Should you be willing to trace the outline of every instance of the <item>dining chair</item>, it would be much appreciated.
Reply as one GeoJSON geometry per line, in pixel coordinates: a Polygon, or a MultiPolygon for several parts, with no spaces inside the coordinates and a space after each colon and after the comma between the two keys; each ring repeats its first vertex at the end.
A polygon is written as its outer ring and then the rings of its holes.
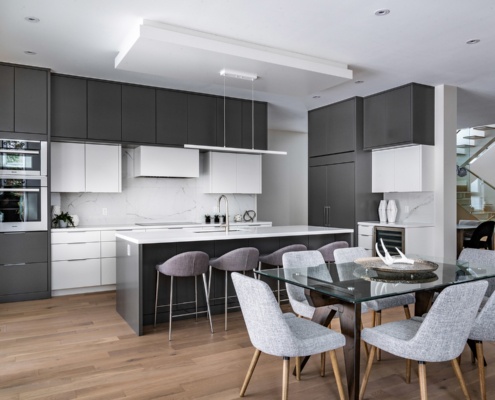
{"type": "MultiPolygon", "coordinates": [[[[415,304],[415,295],[411,293],[395,295],[394,296],[367,301],[362,303],[362,313],[366,312],[369,308],[373,312],[372,319],[372,326],[377,326],[381,324],[381,314],[382,310],[403,306],[406,319],[411,319],[409,304],[415,304]]],[[[355,279],[352,274],[352,270],[343,266],[338,265],[353,262],[357,259],[368,257],[368,251],[361,247],[350,247],[335,250],[334,255],[338,273],[341,280],[355,279]]],[[[379,350],[376,352],[377,360],[381,360],[381,353],[379,350]]]]}
{"type": "Polygon", "coordinates": [[[495,227],[495,221],[484,221],[476,227],[472,234],[470,238],[466,238],[463,244],[465,248],[474,248],[478,249],[482,248],[486,249],[493,250],[493,245],[492,240],[495,227]]]}
{"type": "MultiPolygon", "coordinates": [[[[243,272],[251,270],[254,272],[258,264],[259,250],[253,247],[246,247],[244,248],[239,248],[231,251],[219,257],[210,259],[210,270],[208,288],[208,297],[212,300],[210,297],[211,282],[211,278],[213,274],[213,269],[216,269],[220,271],[224,271],[224,276],[225,280],[224,287],[224,328],[227,332],[228,299],[228,272],[243,272]]],[[[230,307],[234,309],[238,307],[230,307]]]]}
{"type": "Polygon", "coordinates": [[[473,326],[484,293],[488,285],[486,281],[474,281],[450,286],[444,289],[439,295],[424,319],[410,319],[392,322],[370,328],[365,328],[362,332],[362,339],[372,346],[368,360],[359,395],[359,400],[363,399],[373,363],[374,354],[377,348],[381,348],[389,353],[406,359],[407,363],[406,382],[410,383],[410,360],[418,361],[419,371],[420,396],[422,400],[427,399],[426,362],[439,362],[450,361],[466,398],[470,398],[458,362],[457,357],[461,354],[473,326]]]}
{"type": "MultiPolygon", "coordinates": [[[[464,248],[459,255],[458,261],[470,264],[475,267],[489,267],[495,265],[495,251],[491,250],[478,249],[472,248],[464,248]]],[[[486,294],[487,297],[491,295],[495,290],[495,278],[489,278],[487,280],[489,284],[486,294]]]]}
{"type": "MultiPolygon", "coordinates": [[[[289,252],[284,254],[282,258],[283,269],[290,269],[292,273],[300,272],[300,279],[305,279],[306,272],[306,268],[311,267],[312,269],[311,276],[317,278],[331,282],[332,280],[328,268],[322,255],[319,250],[311,250],[309,251],[289,252]]],[[[303,317],[311,320],[316,310],[315,306],[310,305],[307,299],[303,288],[292,284],[287,283],[286,288],[289,301],[293,310],[299,317],[303,317]]],[[[344,310],[340,304],[335,305],[325,306],[332,310],[332,317],[338,312],[340,313],[344,310]]],[[[321,376],[325,376],[325,353],[321,353],[321,363],[320,372],[321,376]]],[[[296,365],[296,376],[299,381],[300,378],[300,370],[299,365],[296,365]]]]}
{"type": "Polygon", "coordinates": [[[483,345],[483,341],[495,341],[495,291],[488,299],[479,312],[476,318],[473,326],[468,338],[468,341],[472,341],[475,343],[476,355],[480,385],[481,400],[486,400],[487,396],[486,392],[485,375],[485,371],[483,345]]]}
{"type": "Polygon", "coordinates": [[[335,262],[334,253],[336,249],[344,248],[348,248],[349,246],[348,242],[344,241],[338,241],[330,243],[329,243],[317,249],[322,255],[325,262],[329,264],[335,262]]]}
{"type": "Polygon", "coordinates": [[[156,266],[157,275],[156,280],[155,302],[154,325],[156,328],[157,314],[158,307],[169,307],[169,342],[172,338],[172,327],[173,289],[174,277],[195,277],[195,295],[196,319],[198,313],[197,276],[202,275],[206,300],[206,311],[209,318],[211,334],[213,331],[208,295],[208,289],[206,279],[206,275],[209,265],[209,255],[200,251],[189,251],[174,256],[167,260],[163,263],[156,266]],[[168,305],[158,305],[160,278],[161,273],[170,277],[170,297],[168,305]]]}
{"type": "Polygon", "coordinates": [[[345,399],[345,395],[335,351],[345,345],[345,337],[341,334],[306,319],[298,318],[292,313],[283,314],[270,288],[265,282],[234,272],[231,276],[239,301],[251,343],[256,349],[240,392],[240,397],[244,396],[261,353],[261,352],[283,358],[283,372],[282,399],[286,400],[288,396],[288,386],[290,357],[299,357],[317,354],[328,351],[329,352],[338,392],[341,400],[345,399]]]}

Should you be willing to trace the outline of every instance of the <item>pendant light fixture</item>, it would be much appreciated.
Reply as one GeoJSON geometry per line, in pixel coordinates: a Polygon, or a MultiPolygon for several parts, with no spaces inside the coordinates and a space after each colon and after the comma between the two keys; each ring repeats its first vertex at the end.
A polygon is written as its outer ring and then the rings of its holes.
{"type": "Polygon", "coordinates": [[[220,71],[220,75],[224,77],[224,101],[223,105],[224,109],[223,115],[224,133],[224,146],[211,146],[187,144],[183,147],[188,148],[197,149],[207,151],[227,152],[236,153],[260,154],[286,155],[288,152],[281,151],[263,150],[254,148],[254,81],[259,77],[255,74],[224,69],[220,71]],[[251,81],[251,96],[252,110],[251,114],[252,134],[252,149],[227,147],[226,144],[226,106],[225,108],[226,100],[226,77],[251,81]]]}

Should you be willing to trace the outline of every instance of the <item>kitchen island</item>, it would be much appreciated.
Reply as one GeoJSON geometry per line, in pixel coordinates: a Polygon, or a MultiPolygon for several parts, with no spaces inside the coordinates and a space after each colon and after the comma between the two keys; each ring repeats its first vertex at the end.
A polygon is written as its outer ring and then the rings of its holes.
{"type": "MultiPolygon", "coordinates": [[[[261,254],[269,253],[291,244],[304,244],[311,251],[331,242],[343,240],[353,245],[353,229],[307,226],[258,227],[247,229],[234,229],[227,233],[221,229],[174,230],[155,232],[133,232],[117,233],[117,263],[116,306],[119,313],[139,336],[143,334],[143,326],[153,323],[156,279],[155,266],[180,253],[188,251],[204,251],[211,257],[218,257],[234,249],[249,246],[258,248],[261,254]]],[[[174,301],[181,313],[192,311],[194,296],[194,278],[175,279],[174,301]]],[[[224,290],[224,281],[220,275],[213,274],[210,298],[221,297],[224,290]]],[[[167,304],[169,293],[169,279],[161,279],[161,284],[159,304],[167,304]]],[[[223,312],[221,305],[211,302],[212,312],[223,312]]],[[[164,312],[158,315],[158,322],[166,322],[169,314],[164,312]]],[[[197,295],[200,302],[200,309],[205,307],[203,291],[197,295]]],[[[198,285],[198,290],[202,290],[201,285],[198,285]]]]}

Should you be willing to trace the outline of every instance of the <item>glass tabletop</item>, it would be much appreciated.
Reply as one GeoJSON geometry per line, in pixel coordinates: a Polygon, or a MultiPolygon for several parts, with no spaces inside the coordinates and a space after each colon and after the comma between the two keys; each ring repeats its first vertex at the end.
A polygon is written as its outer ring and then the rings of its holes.
{"type": "Polygon", "coordinates": [[[308,289],[314,290],[350,303],[356,303],[393,296],[397,294],[439,289],[455,284],[488,278],[495,277],[495,266],[477,266],[473,263],[455,261],[448,263],[429,258],[437,268],[433,270],[417,271],[413,272],[391,271],[366,267],[361,264],[352,263],[323,265],[311,267],[268,269],[257,271],[260,275],[276,279],[308,289]]]}

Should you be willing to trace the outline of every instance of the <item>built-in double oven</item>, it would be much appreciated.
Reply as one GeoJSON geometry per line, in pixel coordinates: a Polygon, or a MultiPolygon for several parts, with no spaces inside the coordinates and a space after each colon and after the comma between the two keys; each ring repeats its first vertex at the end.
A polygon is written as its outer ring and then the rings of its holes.
{"type": "Polygon", "coordinates": [[[48,195],[47,190],[47,142],[43,141],[20,140],[0,139],[0,232],[21,231],[44,231],[48,229],[47,210],[48,195]]]}

